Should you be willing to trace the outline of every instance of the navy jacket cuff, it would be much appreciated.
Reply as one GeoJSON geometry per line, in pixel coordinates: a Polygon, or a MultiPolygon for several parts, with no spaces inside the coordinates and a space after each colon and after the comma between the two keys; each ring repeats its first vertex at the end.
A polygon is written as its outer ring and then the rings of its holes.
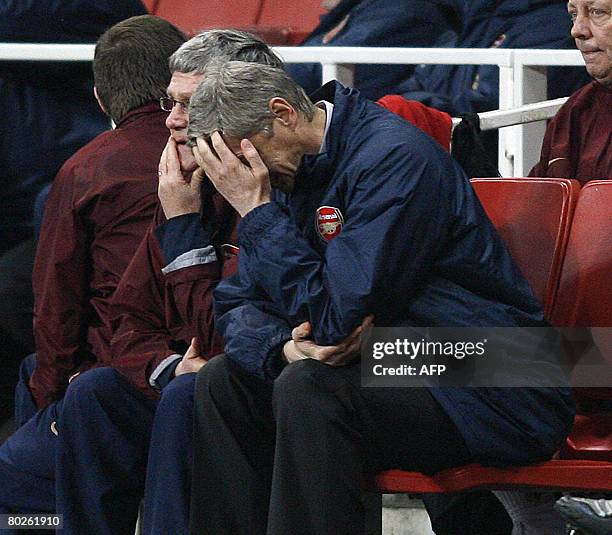
{"type": "Polygon", "coordinates": [[[260,239],[265,236],[268,230],[277,225],[279,220],[288,216],[287,212],[277,202],[271,202],[261,205],[247,213],[240,223],[239,230],[239,242],[241,247],[253,248],[260,239]]]}
{"type": "Polygon", "coordinates": [[[209,230],[204,228],[201,221],[199,213],[191,213],[175,217],[170,219],[155,230],[155,233],[164,254],[166,264],[170,264],[180,256],[195,249],[202,249],[210,245],[211,239],[211,234],[209,230]]]}

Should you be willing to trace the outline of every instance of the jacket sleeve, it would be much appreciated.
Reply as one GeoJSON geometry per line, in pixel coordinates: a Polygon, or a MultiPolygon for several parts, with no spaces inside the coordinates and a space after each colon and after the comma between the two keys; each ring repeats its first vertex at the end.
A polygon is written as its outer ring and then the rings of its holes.
{"type": "Polygon", "coordinates": [[[113,366],[139,389],[149,396],[155,396],[155,371],[159,368],[160,374],[168,366],[182,357],[172,346],[173,336],[180,329],[176,323],[177,317],[167,299],[163,280],[161,255],[157,246],[152,226],[147,232],[119,283],[112,300],[112,313],[113,335],[111,342],[112,360],[113,366]],[[149,383],[152,376],[154,383],[149,383]]]}
{"type": "Polygon", "coordinates": [[[239,355],[236,360],[250,371],[263,377],[275,377],[280,370],[281,363],[276,359],[267,359],[282,341],[290,338],[290,329],[285,321],[273,317],[270,311],[273,306],[252,293],[255,287],[238,275],[232,276],[236,270],[237,255],[226,259],[221,257],[222,252],[215,249],[211,243],[212,231],[203,226],[197,214],[188,214],[170,219],[155,231],[164,262],[159,271],[164,278],[167,294],[172,295],[175,312],[194,336],[199,336],[203,356],[212,357],[224,350],[222,334],[223,328],[216,323],[213,313],[213,291],[221,281],[222,309],[231,308],[233,313],[223,317],[235,326],[246,322],[249,327],[245,332],[245,336],[235,336],[224,349],[230,356],[239,355]]]}
{"type": "Polygon", "coordinates": [[[214,306],[217,330],[223,334],[225,354],[247,371],[265,380],[274,380],[280,373],[285,364],[282,356],[283,343],[291,339],[291,326],[281,315],[277,307],[266,297],[258,294],[258,289],[251,281],[243,268],[244,264],[241,259],[238,274],[223,280],[214,292],[214,306]]]}
{"type": "MultiPolygon", "coordinates": [[[[521,15],[513,17],[504,33],[506,37],[500,49],[562,49],[573,48],[574,44],[568,37],[571,25],[565,6],[560,3],[552,3],[531,8],[521,15]],[[545,31],[524,32],[527,27],[539,29],[544,27],[545,31]]],[[[477,68],[471,86],[467,86],[451,94],[451,111],[454,116],[466,112],[474,112],[478,113],[499,108],[499,70],[496,66],[482,65],[477,68]]],[[[569,91],[556,96],[568,95],[578,88],[576,78],[572,73],[576,69],[565,67],[562,72],[553,71],[557,74],[554,78],[556,87],[564,86],[569,91]],[[563,81],[563,74],[568,79],[563,81]]],[[[549,86],[552,86],[551,70],[548,74],[549,86]]],[[[470,66],[463,66],[464,70],[470,69],[470,66]]],[[[483,47],[492,45],[483,43],[483,47]]]]}
{"type": "Polygon", "coordinates": [[[147,14],[147,10],[140,0],[23,0],[0,0],[0,40],[77,42],[85,40],[94,41],[107,29],[114,24],[131,16],[147,14]]]}
{"type": "MultiPolygon", "coordinates": [[[[301,46],[351,46],[374,47],[429,47],[436,43],[440,44],[455,37],[460,25],[457,13],[460,9],[459,5],[449,5],[455,2],[433,0],[396,0],[392,2],[385,0],[364,0],[358,1],[342,2],[322,19],[321,23],[301,46]],[[330,40],[323,43],[325,37],[330,40]]],[[[356,65],[354,71],[355,85],[367,99],[376,99],[388,93],[395,93],[401,85],[414,71],[414,65],[356,65]]],[[[288,64],[288,72],[309,93],[314,92],[321,84],[321,65],[317,63],[288,64]]]]}
{"type": "Polygon", "coordinates": [[[149,395],[155,390],[162,390],[171,374],[166,373],[169,367],[175,366],[182,356],[173,349],[180,332],[183,338],[180,342],[189,343],[191,337],[196,336],[200,339],[203,355],[209,357],[222,351],[222,340],[214,332],[212,308],[212,291],[222,275],[222,267],[197,214],[190,214],[165,221],[158,211],[158,224],[151,228],[124,275],[113,300],[115,327],[112,343],[113,365],[135,385],[149,395]]]}
{"type": "Polygon", "coordinates": [[[547,127],[543,141],[539,160],[531,170],[529,174],[530,177],[548,177],[548,163],[550,159],[551,144],[556,122],[555,123],[554,117],[549,123],[547,127]]]}
{"type": "MultiPolygon", "coordinates": [[[[427,65],[417,67],[413,76],[401,85],[398,92],[408,99],[417,100],[427,105],[447,112],[454,116],[469,112],[478,113],[499,108],[499,67],[490,65],[473,66],[469,65],[455,66],[427,65]]],[[[457,45],[478,48],[488,48],[493,46],[495,41],[503,37],[500,49],[562,49],[573,48],[573,42],[568,38],[571,25],[564,4],[555,2],[542,2],[525,8],[524,12],[504,15],[507,19],[499,24],[494,19],[491,24],[498,24],[499,32],[493,34],[481,25],[477,24],[461,38],[457,45]],[[524,28],[533,28],[528,33],[524,28]]],[[[588,82],[580,75],[584,70],[571,67],[551,68],[548,71],[549,99],[569,94],[588,82]]],[[[472,27],[468,20],[467,25],[472,27]]]]}
{"type": "Polygon", "coordinates": [[[225,258],[212,244],[212,232],[203,226],[199,216],[194,213],[172,219],[157,229],[156,235],[164,254],[165,264],[162,270],[168,291],[173,297],[173,302],[182,321],[199,340],[203,356],[211,357],[223,351],[223,342],[221,336],[215,330],[213,310],[213,291],[223,276],[233,275],[238,257],[225,258]]]}
{"type": "Polygon", "coordinates": [[[87,356],[84,349],[89,308],[88,284],[89,248],[92,237],[82,207],[77,207],[73,197],[75,191],[72,187],[73,175],[72,168],[64,165],[54,182],[46,206],[32,277],[35,301],[34,310],[34,330],[37,354],[37,366],[30,380],[30,387],[39,409],[61,397],[67,385],[69,377],[87,356]]]}
{"type": "MultiPolygon", "coordinates": [[[[251,295],[267,296],[280,318],[286,318],[289,328],[309,320],[313,327],[313,338],[317,344],[328,345],[337,343],[349,335],[368,314],[373,313],[382,325],[400,316],[400,308],[419,285],[430,264],[445,242],[446,212],[450,196],[445,183],[453,184],[458,171],[449,160],[447,165],[431,166],[428,156],[440,162],[440,158],[425,150],[417,154],[404,145],[382,155],[383,159],[375,162],[355,181],[346,201],[345,223],[340,234],[331,240],[324,255],[317,252],[299,230],[286,208],[278,202],[270,202],[251,211],[242,221],[240,237],[240,276],[254,286],[251,295]],[[403,299],[394,299],[393,295],[402,295],[403,299]]],[[[232,291],[226,284],[221,284],[216,293],[219,326],[223,330],[227,349],[232,347],[234,337],[248,338],[250,317],[239,306],[232,308],[232,291]]],[[[259,362],[266,362],[265,356],[260,356],[259,362]]],[[[261,323],[256,315],[256,326],[261,323]]]]}

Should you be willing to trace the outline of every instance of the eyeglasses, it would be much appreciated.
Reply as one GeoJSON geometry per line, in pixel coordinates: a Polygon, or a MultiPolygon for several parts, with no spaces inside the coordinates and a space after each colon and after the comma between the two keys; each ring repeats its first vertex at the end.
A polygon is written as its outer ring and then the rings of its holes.
{"type": "Polygon", "coordinates": [[[161,97],[159,100],[160,108],[164,111],[168,112],[172,112],[175,106],[179,105],[181,113],[187,111],[188,104],[183,102],[177,101],[169,97],[161,97]]]}

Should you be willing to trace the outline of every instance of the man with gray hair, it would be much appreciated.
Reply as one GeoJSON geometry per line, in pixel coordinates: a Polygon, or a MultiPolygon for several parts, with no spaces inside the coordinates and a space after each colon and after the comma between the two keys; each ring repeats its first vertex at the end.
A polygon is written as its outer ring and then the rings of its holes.
{"type": "Polygon", "coordinates": [[[334,81],[309,98],[282,70],[251,63],[229,62],[211,67],[191,100],[189,135],[197,162],[218,190],[240,215],[238,274],[220,282],[215,291],[215,325],[224,337],[225,353],[201,368],[196,383],[195,449],[191,531],[200,535],[352,535],[365,532],[361,491],[364,474],[389,467],[430,473],[468,462],[522,464],[550,458],[569,431],[573,418],[570,392],[563,388],[523,388],[517,397],[510,389],[361,387],[358,351],[360,333],[375,319],[377,326],[545,326],[543,311],[482,208],[464,172],[436,142],[406,122],[334,81]]]}
{"type": "Polygon", "coordinates": [[[71,498],[60,507],[74,511],[83,533],[112,535],[132,533],[140,499],[145,490],[144,532],[148,534],[186,534],[188,530],[188,512],[191,477],[192,405],[195,372],[223,347],[214,335],[212,323],[212,290],[222,276],[235,273],[234,236],[238,215],[199,173],[193,173],[197,166],[187,142],[188,104],[191,95],[205,75],[208,63],[214,58],[228,59],[239,58],[281,67],[282,63],[261,40],[245,32],[230,30],[214,30],[200,34],[182,45],[170,59],[171,79],[160,107],[170,113],[166,121],[170,136],[161,159],[160,168],[172,168],[173,174],[159,172],[159,204],[154,221],[121,280],[113,301],[112,367],[95,370],[83,376],[69,389],[65,398],[61,437],[63,447],[58,459],[63,475],[57,484],[72,491],[63,493],[71,498]],[[193,254],[186,254],[183,243],[188,237],[203,240],[203,246],[193,254]],[[186,350],[192,341],[203,357],[186,350]],[[104,422],[104,431],[100,433],[100,422],[104,422]]]}
{"type": "Polygon", "coordinates": [[[58,457],[62,449],[64,416],[62,409],[67,389],[84,379],[92,369],[109,365],[112,358],[110,345],[111,331],[110,305],[120,280],[152,220],[156,205],[156,169],[159,156],[166,142],[165,121],[167,114],[159,109],[158,102],[170,80],[168,59],[185,41],[184,33],[167,21],[149,14],[126,19],[108,29],[96,43],[93,65],[95,93],[101,108],[116,122],[116,128],[102,133],[70,158],[54,180],[46,205],[33,276],[35,300],[36,368],[29,381],[29,389],[39,409],[0,447],[0,512],[57,512],[64,515],[64,534],[94,533],[74,524],[73,508],[56,509],[73,489],[56,484],[63,476],[58,457]]]}

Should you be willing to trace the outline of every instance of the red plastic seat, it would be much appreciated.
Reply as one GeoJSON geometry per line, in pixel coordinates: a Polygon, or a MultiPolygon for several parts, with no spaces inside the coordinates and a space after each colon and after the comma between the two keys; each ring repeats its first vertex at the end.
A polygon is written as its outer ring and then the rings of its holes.
{"type": "Polygon", "coordinates": [[[388,470],[377,475],[375,481],[378,490],[387,493],[429,493],[460,492],[479,489],[483,489],[538,488],[544,487],[551,490],[576,491],[581,490],[604,491],[612,490],[612,462],[603,462],[584,460],[552,460],[546,462],[524,467],[502,468],[483,467],[477,464],[471,464],[446,470],[431,476],[427,476],[418,472],[412,472],[397,470],[388,470]]]}
{"type": "Polygon", "coordinates": [[[288,31],[287,38],[287,44],[296,45],[300,43],[318,25],[320,16],[326,11],[321,7],[322,2],[319,0],[303,0],[299,2],[288,2],[285,0],[263,0],[261,12],[257,22],[257,25],[263,28],[284,28],[288,31]]]}
{"type": "Polygon", "coordinates": [[[237,28],[256,27],[263,0],[225,0],[221,2],[213,0],[158,0],[154,14],[168,20],[189,34],[194,34],[204,29],[217,28],[237,28]]]}
{"type": "Polygon", "coordinates": [[[580,459],[612,462],[612,413],[596,413],[588,415],[577,415],[574,424],[571,435],[569,436],[560,453],[560,457],[566,459],[580,459]]]}
{"type": "MultiPolygon", "coordinates": [[[[596,327],[590,331],[595,344],[610,362],[610,366],[597,371],[596,380],[612,385],[612,187],[612,181],[593,181],[586,184],[581,191],[570,234],[562,270],[558,297],[552,315],[553,324],[560,326],[596,327]]],[[[580,410],[589,412],[577,417],[572,433],[561,453],[565,457],[591,459],[606,459],[612,462],[612,415],[608,412],[597,412],[598,400],[612,400],[612,388],[602,387],[575,388],[574,393],[580,410]]],[[[582,368],[579,362],[574,372],[574,384],[585,384],[591,374],[588,364],[582,368]]]]}
{"type": "Polygon", "coordinates": [[[542,304],[547,318],[552,310],[558,285],[562,261],[566,246],[573,214],[580,190],[580,184],[576,180],[548,178],[475,178],[471,182],[486,212],[508,247],[511,254],[542,304]]]}
{"type": "MultiPolygon", "coordinates": [[[[560,186],[563,210],[559,211],[548,197],[539,198],[536,192],[545,179],[534,180],[530,204],[522,204],[530,198],[524,179],[474,179],[473,183],[485,208],[528,278],[542,292],[543,288],[553,304],[552,315],[555,324],[569,326],[589,326],[612,327],[612,181],[589,182],[580,192],[571,228],[560,225],[556,233],[551,223],[571,214],[575,186],[572,181],[551,180],[560,186]],[[536,223],[517,222],[516,218],[532,217],[543,226],[539,230],[536,223]],[[561,268],[559,289],[555,301],[554,276],[561,268]],[[511,196],[502,196],[502,190],[509,191],[518,186],[513,181],[521,183],[511,196]],[[568,243],[563,260],[563,240],[569,229],[568,243]],[[527,261],[521,254],[535,254],[536,262],[527,261]],[[542,214],[546,209],[552,209],[556,216],[542,214]],[[529,235],[540,231],[543,237],[529,235]],[[546,247],[547,255],[538,250],[546,247]],[[543,271],[537,274],[538,265],[543,271]]],[[[457,467],[429,476],[416,472],[393,470],[382,472],[375,477],[376,488],[381,492],[422,493],[456,492],[479,489],[535,488],[545,490],[582,491],[612,491],[612,415],[607,412],[577,416],[572,433],[560,453],[561,458],[530,466],[509,468],[494,468],[473,464],[457,467]]],[[[608,394],[610,389],[600,389],[608,394]]]]}
{"type": "Polygon", "coordinates": [[[324,11],[319,0],[308,0],[298,3],[294,3],[276,0],[225,0],[221,2],[206,0],[143,0],[150,13],[163,17],[179,27],[188,34],[193,35],[202,30],[214,28],[236,28],[250,31],[257,34],[271,45],[297,45],[317,26],[320,14],[324,11]]]}
{"type": "Polygon", "coordinates": [[[612,327],[612,181],[593,181],[586,184],[581,191],[579,201],[577,205],[562,269],[559,293],[552,317],[554,325],[564,326],[612,327]]]}

